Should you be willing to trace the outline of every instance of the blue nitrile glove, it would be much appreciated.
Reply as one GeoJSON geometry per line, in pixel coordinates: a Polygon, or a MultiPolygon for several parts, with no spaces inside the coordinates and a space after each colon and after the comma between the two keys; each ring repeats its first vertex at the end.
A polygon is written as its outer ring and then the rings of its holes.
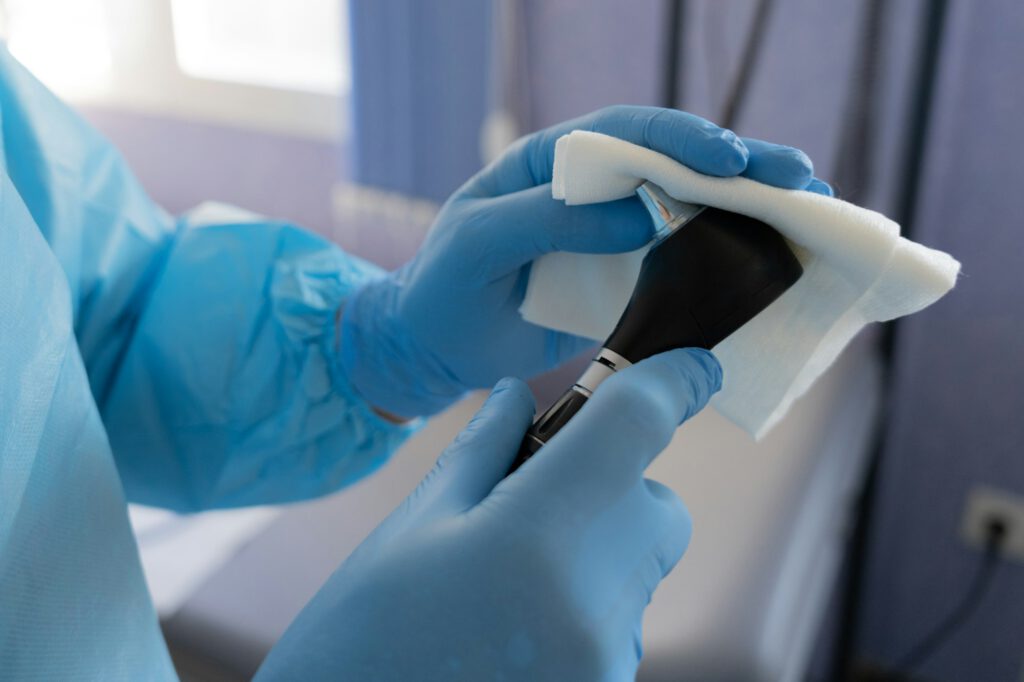
{"type": "Polygon", "coordinates": [[[556,250],[597,253],[629,251],[646,244],[652,233],[650,218],[636,197],[595,205],[568,207],[552,198],[550,186],[555,140],[575,129],[595,130],[655,149],[702,173],[719,176],[743,175],[776,186],[831,193],[826,183],[814,179],[810,159],[797,149],[743,138],[684,111],[619,105],[525,137],[455,193],[443,207],[417,256],[401,269],[363,288],[347,303],[342,322],[341,363],[356,389],[375,407],[404,417],[435,414],[469,389],[490,386],[501,376],[529,377],[554,367],[591,345],[591,341],[527,323],[519,314],[532,259],[556,250]]]}
{"type": "Polygon", "coordinates": [[[472,421],[440,457],[432,472],[327,581],[270,653],[256,680],[486,681],[491,680],[634,680],[641,653],[641,619],[654,589],[682,556],[690,537],[690,518],[680,499],[669,488],[642,476],[649,463],[668,443],[679,424],[701,409],[721,384],[721,368],[709,352],[687,348],[652,357],[609,378],[568,425],[510,477],[504,478],[534,413],[534,403],[527,387],[515,378],[501,381],[472,421]]]}

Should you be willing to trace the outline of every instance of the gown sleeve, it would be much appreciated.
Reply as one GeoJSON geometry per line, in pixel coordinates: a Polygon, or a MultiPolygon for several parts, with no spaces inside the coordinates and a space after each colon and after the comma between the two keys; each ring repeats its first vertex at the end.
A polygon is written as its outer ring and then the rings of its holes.
{"type": "Polygon", "coordinates": [[[351,292],[382,272],[315,235],[292,225],[234,211],[203,209],[176,219],[152,203],[113,146],[44,88],[5,51],[0,49],[0,99],[7,171],[68,279],[76,337],[128,499],[181,511],[302,500],[334,491],[377,469],[416,426],[392,424],[378,416],[353,390],[338,365],[337,318],[351,292]]]}

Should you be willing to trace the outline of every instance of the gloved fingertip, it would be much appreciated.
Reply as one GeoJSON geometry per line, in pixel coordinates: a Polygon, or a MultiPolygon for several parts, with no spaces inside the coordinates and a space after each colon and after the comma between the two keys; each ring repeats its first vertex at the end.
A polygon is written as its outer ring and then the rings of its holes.
{"type": "Polygon", "coordinates": [[[529,387],[523,380],[513,377],[504,377],[496,383],[489,396],[487,402],[489,403],[493,400],[510,400],[521,404],[525,407],[528,406],[531,413],[534,409],[535,400],[529,387]]]}
{"type": "Polygon", "coordinates": [[[798,149],[790,147],[782,147],[770,153],[773,163],[777,164],[779,174],[784,176],[789,181],[785,184],[794,188],[805,187],[813,178],[814,169],[813,163],[807,154],[798,149]]]}
{"type": "MultiPolygon", "coordinates": [[[[471,447],[475,439],[482,433],[487,433],[493,440],[503,434],[516,443],[531,421],[535,412],[535,400],[527,384],[516,378],[508,377],[499,380],[464,429],[460,432],[446,452],[457,452],[460,448],[471,447]]],[[[456,455],[450,455],[441,459],[439,463],[443,464],[456,455]]]]}
{"type": "Polygon", "coordinates": [[[813,173],[813,163],[809,156],[803,151],[797,148],[789,147],[784,150],[787,156],[792,159],[794,164],[802,167],[808,172],[813,173]]]}
{"type": "Polygon", "coordinates": [[[676,424],[681,424],[705,407],[712,396],[721,389],[723,378],[722,368],[716,357],[709,351],[697,347],[671,350],[643,361],[662,377],[669,378],[673,383],[672,394],[678,396],[679,401],[677,405],[680,411],[676,415],[676,424]]]}
{"type": "Polygon", "coordinates": [[[711,351],[700,348],[687,348],[682,351],[690,356],[704,371],[708,379],[708,397],[716,393],[721,389],[723,377],[723,373],[722,368],[717,358],[711,351]]]}
{"type": "Polygon", "coordinates": [[[812,178],[809,184],[805,188],[805,190],[814,193],[820,194],[824,196],[833,197],[834,193],[833,188],[827,183],[817,178],[812,178]]]}
{"type": "Polygon", "coordinates": [[[513,377],[503,377],[495,384],[491,392],[492,395],[506,390],[514,386],[517,380],[513,377]]]}
{"type": "Polygon", "coordinates": [[[796,148],[778,145],[765,145],[750,159],[744,175],[756,181],[786,189],[804,189],[813,179],[814,170],[812,161],[804,152],[796,148]]]}

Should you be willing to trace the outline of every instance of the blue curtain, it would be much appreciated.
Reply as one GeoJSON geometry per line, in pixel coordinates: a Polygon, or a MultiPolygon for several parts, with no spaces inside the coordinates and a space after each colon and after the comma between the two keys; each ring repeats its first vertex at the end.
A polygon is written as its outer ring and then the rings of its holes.
{"type": "Polygon", "coordinates": [[[480,130],[488,104],[487,77],[489,69],[492,3],[486,0],[446,0],[437,3],[412,0],[349,0],[353,70],[352,127],[353,160],[352,177],[356,183],[441,202],[481,166],[480,130]]]}

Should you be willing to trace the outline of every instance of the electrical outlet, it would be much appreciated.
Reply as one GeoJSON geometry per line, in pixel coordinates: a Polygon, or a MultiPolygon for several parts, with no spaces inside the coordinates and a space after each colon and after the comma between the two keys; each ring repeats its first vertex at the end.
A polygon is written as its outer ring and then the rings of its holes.
{"type": "Polygon", "coordinates": [[[1002,556],[1024,562],[1024,497],[986,486],[976,486],[970,490],[966,503],[961,530],[961,535],[965,542],[978,549],[984,549],[990,523],[998,519],[1005,524],[1006,532],[1003,542],[1002,556]]]}

